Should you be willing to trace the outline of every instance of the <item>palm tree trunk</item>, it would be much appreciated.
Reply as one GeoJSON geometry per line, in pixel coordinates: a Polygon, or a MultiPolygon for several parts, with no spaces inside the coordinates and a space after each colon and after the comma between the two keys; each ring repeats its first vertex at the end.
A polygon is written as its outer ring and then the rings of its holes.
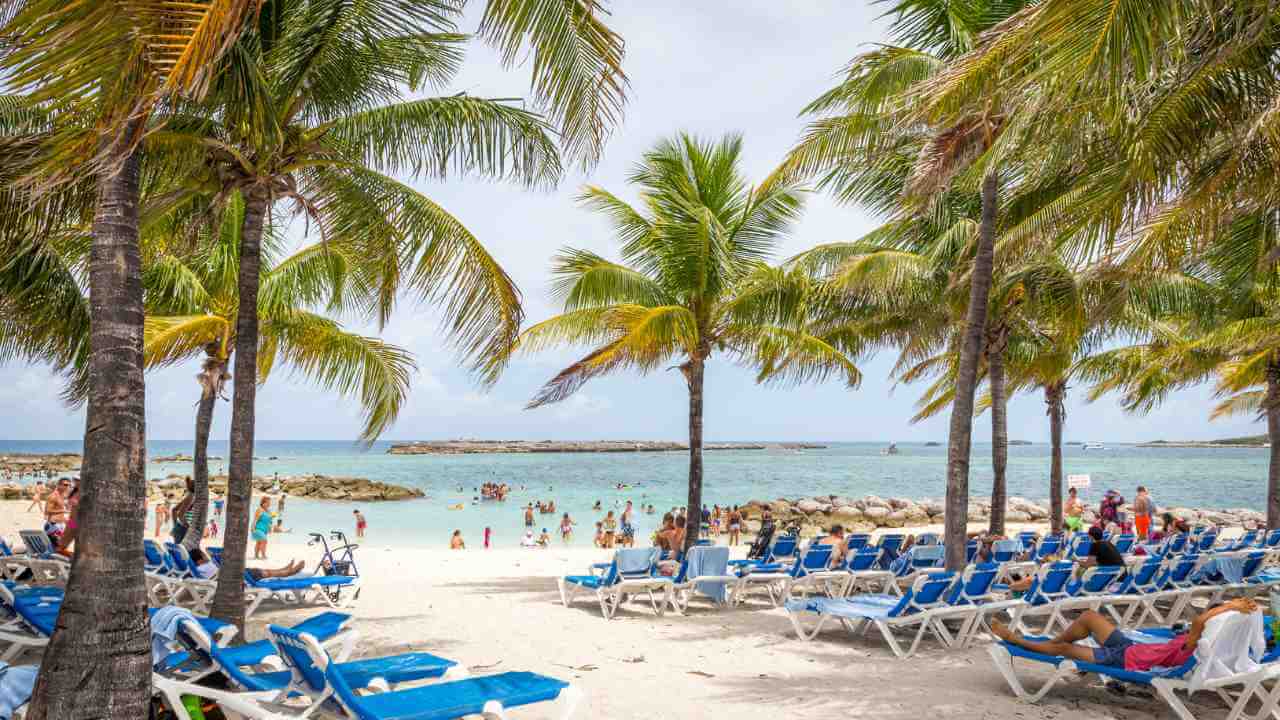
{"type": "Polygon", "coordinates": [[[1280,528],[1280,361],[1273,360],[1268,364],[1266,372],[1267,386],[1264,405],[1267,421],[1270,459],[1268,477],[1267,512],[1267,525],[1269,529],[1280,528]]]}
{"type": "Polygon", "coordinates": [[[993,535],[1004,535],[1007,499],[1007,479],[1006,475],[1008,448],[1007,403],[1003,337],[996,337],[988,345],[988,378],[991,395],[992,451],[993,484],[991,498],[991,509],[989,532],[993,535]]]}
{"type": "Polygon", "coordinates": [[[248,536],[253,473],[258,331],[257,299],[260,277],[260,245],[265,214],[269,205],[265,189],[255,185],[246,190],[245,211],[240,242],[238,288],[239,296],[234,357],[232,415],[229,448],[227,501],[223,556],[211,616],[235,624],[243,631],[244,621],[243,574],[248,536]]]}
{"type": "Polygon", "coordinates": [[[971,288],[949,431],[949,437],[945,521],[946,568],[958,572],[966,565],[966,541],[972,423],[977,372],[983,344],[994,262],[994,242],[997,207],[997,177],[993,170],[983,180],[981,198],[982,202],[978,244],[971,276],[971,288]]]}
{"type": "Polygon", "coordinates": [[[689,450],[690,456],[686,524],[685,549],[693,547],[698,539],[701,523],[703,468],[703,391],[705,368],[705,359],[696,357],[689,361],[687,376],[689,395],[689,450]]]}
{"type": "Polygon", "coordinates": [[[212,354],[206,361],[201,380],[202,393],[197,410],[193,456],[193,478],[194,484],[193,519],[182,545],[190,550],[200,546],[207,521],[209,499],[208,444],[212,420],[219,392],[220,380],[225,367],[224,363],[212,354]]]}
{"type": "Polygon", "coordinates": [[[139,153],[125,150],[98,177],[89,269],[91,324],[87,412],[79,497],[77,548],[56,626],[43,657],[27,718],[33,719],[146,718],[151,690],[151,641],[143,572],[143,539],[145,519],[145,407],[143,369],[143,297],[138,230],[139,194],[139,153]]]}
{"type": "Polygon", "coordinates": [[[1044,393],[1050,420],[1051,450],[1051,461],[1049,490],[1051,533],[1056,535],[1062,533],[1064,520],[1063,505],[1063,458],[1062,454],[1063,428],[1065,416],[1064,403],[1066,384],[1060,381],[1045,386],[1044,393]]]}

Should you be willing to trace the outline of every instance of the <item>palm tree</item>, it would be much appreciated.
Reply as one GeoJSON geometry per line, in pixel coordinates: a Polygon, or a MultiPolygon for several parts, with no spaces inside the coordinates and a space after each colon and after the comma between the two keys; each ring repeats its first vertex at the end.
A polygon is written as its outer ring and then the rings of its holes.
{"type": "MultiPolygon", "coordinates": [[[[285,256],[283,239],[268,231],[264,237],[258,310],[261,348],[258,358],[258,384],[264,383],[278,364],[286,364],[325,387],[346,395],[357,396],[364,408],[366,424],[361,437],[370,442],[395,421],[407,393],[415,365],[407,351],[377,339],[350,333],[333,321],[308,311],[308,306],[327,305],[342,294],[344,278],[358,260],[345,257],[339,244],[311,244],[285,256]]],[[[194,256],[160,255],[143,271],[149,297],[144,350],[147,367],[154,368],[201,357],[202,365],[197,380],[201,390],[197,411],[194,448],[195,516],[183,543],[191,549],[200,545],[208,503],[208,438],[216,401],[221,395],[235,341],[235,318],[238,312],[237,283],[244,201],[234,195],[224,213],[215,239],[200,244],[194,256]]]]}
{"type": "Polygon", "coordinates": [[[757,369],[759,382],[821,380],[835,374],[853,388],[861,375],[837,339],[820,337],[807,323],[807,279],[800,273],[769,267],[764,263],[800,213],[801,199],[797,186],[777,174],[752,187],[739,170],[742,138],[732,135],[712,143],[683,134],[661,141],[643,156],[627,179],[639,192],[640,204],[631,205],[603,188],[588,186],[579,198],[585,207],[605,215],[614,226],[621,249],[621,264],[584,250],[565,249],[553,260],[554,292],[566,312],[524,330],[515,347],[534,352],[561,344],[591,345],[592,351],[547,382],[527,405],[532,408],[566,399],[591,378],[630,368],[645,373],[677,362],[688,388],[689,458],[687,547],[697,541],[703,486],[703,394],[707,362],[717,350],[742,365],[757,369]]]}
{"type": "MultiPolygon", "coordinates": [[[[912,218],[885,224],[857,242],[822,245],[798,256],[790,261],[820,279],[826,288],[845,300],[824,310],[834,323],[856,311],[860,317],[849,328],[871,345],[896,347],[900,353],[893,372],[898,382],[913,382],[929,377],[935,378],[920,399],[913,422],[937,415],[952,405],[955,396],[964,319],[967,308],[969,274],[964,252],[973,245],[979,224],[967,214],[978,206],[953,195],[947,211],[919,220],[912,218]]],[[[1006,503],[1007,422],[1005,413],[1009,396],[1019,388],[1022,358],[1027,336],[1038,339],[1046,327],[1075,328],[1081,315],[1073,275],[1060,261],[1007,247],[1000,269],[994,275],[979,377],[988,383],[989,394],[982,406],[992,408],[992,485],[990,531],[1003,534],[1006,503]],[[1007,361],[1015,365],[1006,371],[1007,361]]]]}
{"type": "Polygon", "coordinates": [[[1267,434],[1271,443],[1267,499],[1268,527],[1280,527],[1280,334],[1274,329],[1280,313],[1280,269],[1267,261],[1280,245],[1272,211],[1242,216],[1223,229],[1218,240],[1197,256],[1187,255],[1182,267],[1173,272],[1150,273],[1132,287],[1123,317],[1116,323],[1134,342],[1102,352],[1080,362],[1079,373],[1093,383],[1090,400],[1109,392],[1121,392],[1123,407],[1133,412],[1145,412],[1165,400],[1172,391],[1214,379],[1221,400],[1209,415],[1214,419],[1232,414],[1251,413],[1267,421],[1267,434]]]}
{"type": "MultiPolygon", "coordinates": [[[[242,566],[248,526],[254,431],[261,241],[265,220],[278,201],[290,200],[327,238],[374,262],[362,263],[351,284],[372,315],[384,322],[403,293],[440,302],[445,327],[466,356],[487,368],[484,380],[491,382],[502,367],[486,361],[514,341],[521,321],[518,292],[508,276],[460,222],[421,193],[385,174],[402,170],[442,179],[458,171],[546,186],[559,178],[561,163],[550,125],[539,115],[510,102],[461,95],[405,100],[403,89],[447,83],[461,63],[460,36],[454,28],[463,4],[438,0],[412,10],[389,0],[352,4],[341,0],[277,0],[228,56],[213,86],[211,108],[196,108],[187,122],[151,136],[148,141],[175,151],[191,147],[199,168],[191,195],[214,192],[214,203],[236,191],[246,199],[239,255],[239,312],[236,318],[225,559],[211,614],[243,624],[242,566]]],[[[527,44],[533,51],[533,92],[539,107],[558,125],[561,143],[570,156],[591,163],[620,114],[625,95],[621,40],[601,22],[602,8],[593,0],[489,0],[479,34],[502,50],[509,65],[527,44]]]]}
{"type": "Polygon", "coordinates": [[[821,177],[821,184],[845,201],[868,201],[874,208],[925,217],[935,209],[946,190],[958,183],[972,189],[981,200],[977,232],[949,433],[945,530],[948,569],[959,570],[965,563],[969,467],[974,399],[986,333],[986,311],[991,290],[1003,153],[996,143],[1010,123],[1009,96],[997,89],[945,105],[931,101],[933,79],[952,61],[975,46],[979,35],[1028,4],[1023,0],[976,0],[959,12],[951,0],[893,0],[890,33],[899,44],[883,46],[857,57],[848,67],[842,82],[809,105],[804,112],[816,117],[789,158],[788,171],[821,177]],[[896,191],[891,208],[884,205],[891,189],[896,191]]]}
{"type": "MultiPolygon", "coordinates": [[[[150,703],[149,641],[140,542],[145,520],[137,511],[145,496],[145,453],[141,267],[137,232],[139,201],[138,144],[152,107],[178,93],[198,97],[206,85],[211,62],[235,39],[249,15],[252,1],[196,2],[107,0],[69,5],[59,0],[18,0],[0,12],[5,48],[0,54],[0,74],[15,91],[30,90],[33,104],[46,103],[64,110],[46,127],[21,173],[23,186],[5,185],[6,205],[21,206],[58,224],[64,214],[55,203],[31,194],[31,187],[95,177],[89,268],[90,330],[84,361],[88,407],[81,476],[79,544],[99,550],[75,556],[59,618],[43,659],[27,716],[33,718],[142,717],[150,703]]],[[[0,220],[0,235],[30,227],[11,213],[0,220]]],[[[18,236],[2,244],[31,242],[18,236]]]]}

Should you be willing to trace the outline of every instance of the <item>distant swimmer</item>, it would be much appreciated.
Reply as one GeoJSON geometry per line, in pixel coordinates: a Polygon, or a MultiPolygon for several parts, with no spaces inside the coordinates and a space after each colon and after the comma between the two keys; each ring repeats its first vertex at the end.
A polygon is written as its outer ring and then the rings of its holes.
{"type": "Polygon", "coordinates": [[[461,510],[465,507],[463,503],[459,503],[449,506],[449,510],[461,510]]]}

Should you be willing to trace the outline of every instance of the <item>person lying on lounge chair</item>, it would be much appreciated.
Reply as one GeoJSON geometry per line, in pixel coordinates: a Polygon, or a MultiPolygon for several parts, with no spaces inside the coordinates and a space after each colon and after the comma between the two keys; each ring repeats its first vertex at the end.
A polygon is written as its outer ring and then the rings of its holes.
{"type": "Polygon", "coordinates": [[[991,632],[1002,640],[1035,653],[1063,657],[1093,664],[1110,666],[1132,671],[1148,671],[1154,667],[1176,667],[1187,661],[1194,652],[1208,620],[1222,613],[1234,611],[1248,614],[1258,611],[1258,605],[1250,598],[1237,598],[1209,609],[1195,618],[1188,632],[1163,643],[1138,643],[1130,639],[1101,613],[1091,610],[1083,612],[1071,626],[1052,639],[1042,641],[1026,639],[999,622],[991,622],[991,632]],[[1076,643],[1090,637],[1101,646],[1094,647],[1076,643]]]}
{"type": "Polygon", "coordinates": [[[245,572],[249,574],[254,580],[261,580],[271,578],[282,578],[289,577],[299,574],[304,568],[305,564],[302,560],[297,560],[281,568],[245,568],[245,572]]]}

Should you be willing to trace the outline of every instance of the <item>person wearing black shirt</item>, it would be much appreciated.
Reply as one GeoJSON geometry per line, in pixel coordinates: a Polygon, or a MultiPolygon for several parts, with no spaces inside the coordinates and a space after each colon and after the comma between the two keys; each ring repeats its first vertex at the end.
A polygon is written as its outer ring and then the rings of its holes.
{"type": "Polygon", "coordinates": [[[1083,562],[1087,565],[1110,566],[1121,566],[1125,564],[1123,557],[1116,547],[1109,541],[1103,539],[1103,533],[1101,529],[1095,526],[1090,528],[1088,532],[1091,539],[1091,544],[1088,554],[1089,558],[1083,562]]]}

